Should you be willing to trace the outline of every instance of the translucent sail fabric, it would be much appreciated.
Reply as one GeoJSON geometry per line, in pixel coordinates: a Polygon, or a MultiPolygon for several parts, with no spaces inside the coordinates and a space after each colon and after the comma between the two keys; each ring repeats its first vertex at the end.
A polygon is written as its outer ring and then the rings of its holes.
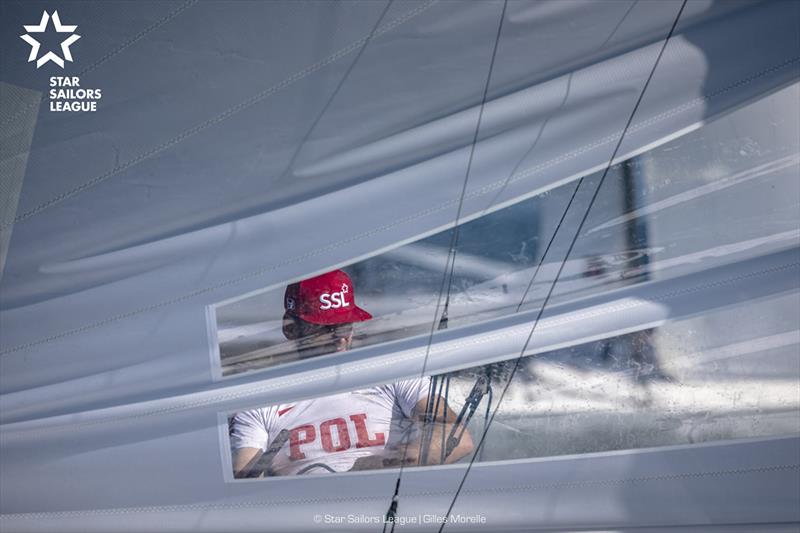
{"type": "MultiPolygon", "coordinates": [[[[429,349],[427,335],[379,344],[338,356],[217,381],[213,373],[216,340],[209,314],[217,303],[349,264],[504,208],[601,170],[611,162],[642,154],[796,82],[800,74],[800,5],[795,2],[688,2],[629,126],[625,129],[682,2],[508,2],[496,51],[494,43],[503,2],[391,2],[347,2],[65,4],[58,13],[84,33],[72,67],[85,85],[104,89],[97,113],[58,115],[41,106],[12,223],[2,214],[4,236],[13,229],[0,282],[1,524],[11,530],[99,530],[162,529],[316,531],[315,515],[386,512],[398,472],[275,480],[229,483],[220,413],[332,393],[419,375],[440,372],[516,357],[521,354],[537,312],[529,310],[436,334],[429,349]],[[485,105],[482,96],[493,54],[495,59],[485,105]]],[[[486,513],[495,528],[624,527],[797,521],[797,437],[475,466],[457,503],[486,513]]],[[[647,328],[776,295],[797,296],[797,241],[761,256],[555,305],[544,313],[525,355],[647,328]]],[[[17,39],[24,26],[40,19],[42,6],[2,4],[3,49],[1,82],[47,93],[49,71],[33,69],[17,39]]],[[[401,498],[406,513],[445,512],[464,473],[464,465],[404,471],[401,498]]],[[[39,102],[27,100],[8,121],[24,121],[39,102]]]]}

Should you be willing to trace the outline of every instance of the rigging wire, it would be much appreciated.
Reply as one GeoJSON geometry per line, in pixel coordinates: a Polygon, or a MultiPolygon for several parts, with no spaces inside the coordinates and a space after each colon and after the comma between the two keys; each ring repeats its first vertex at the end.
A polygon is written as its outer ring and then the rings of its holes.
{"type": "Polygon", "coordinates": [[[295,164],[302,150],[306,145],[313,132],[340,91],[345,82],[360,59],[368,45],[371,41],[392,4],[394,0],[388,0],[386,5],[359,50],[355,57],[348,67],[320,111],[297,146],[279,179],[285,178],[288,174],[292,172],[295,164]]]}
{"type": "MultiPolygon", "coordinates": [[[[447,329],[449,301],[452,285],[459,228],[458,223],[461,216],[462,208],[480,129],[493,71],[507,6],[508,0],[504,0],[498,23],[488,71],[482,94],[477,121],[471,145],[465,176],[460,194],[448,255],[448,259],[443,276],[425,355],[420,376],[424,377],[430,352],[431,345],[442,295],[446,284],[446,298],[438,325],[438,330],[447,329]]],[[[393,533],[395,528],[400,486],[406,460],[408,444],[405,445],[393,497],[384,522],[383,532],[385,533],[387,524],[390,520],[392,524],[390,532],[393,533]]],[[[432,425],[433,419],[429,420],[432,408],[436,409],[431,394],[436,392],[438,376],[431,376],[426,413],[423,429],[432,425]]],[[[421,446],[426,439],[426,432],[422,432],[421,446]]],[[[431,431],[427,441],[433,436],[431,431]]],[[[449,391],[449,379],[446,387],[449,391]]]]}
{"type": "Polygon", "coordinates": [[[460,219],[465,195],[481,124],[497,52],[508,0],[504,0],[494,44],[493,51],[485,84],[478,118],[471,146],[466,173],[461,192],[448,256],[448,263],[446,267],[447,290],[441,318],[438,326],[439,330],[446,329],[448,321],[448,312],[459,238],[459,227],[458,223],[460,219]],[[449,273],[447,271],[449,265],[449,273]]]}
{"type": "MultiPolygon", "coordinates": [[[[484,428],[476,450],[473,454],[445,515],[449,516],[454,507],[476,458],[483,445],[490,426],[494,419],[505,395],[514,377],[534,332],[545,309],[567,261],[588,218],[589,214],[623,141],[651,81],[668,43],[676,28],[686,4],[687,0],[683,0],[681,5],[634,106],[612,154],[597,185],[553,281],[543,302],[521,351],[514,364],[509,377],[500,395],[496,406],[484,428]]],[[[564,214],[555,233],[557,233],[584,179],[581,178],[568,204],[564,214]]],[[[443,521],[438,531],[442,532],[447,522],[443,521]]],[[[538,267],[534,275],[539,271],[538,267]]]]}
{"type": "Polygon", "coordinates": [[[563,212],[549,241],[539,261],[519,303],[516,308],[515,313],[518,313],[526,300],[529,292],[537,276],[547,257],[551,247],[560,231],[561,227],[567,216],[580,188],[584,178],[582,176],[578,181],[563,212]]]}

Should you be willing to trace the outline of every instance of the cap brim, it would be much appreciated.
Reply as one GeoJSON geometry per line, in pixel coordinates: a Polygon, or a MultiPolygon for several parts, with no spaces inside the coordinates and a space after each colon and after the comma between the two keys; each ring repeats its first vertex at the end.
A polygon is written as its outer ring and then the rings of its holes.
{"type": "Polygon", "coordinates": [[[365,321],[372,319],[372,315],[368,312],[354,305],[352,312],[353,317],[352,322],[356,322],[365,321]]]}

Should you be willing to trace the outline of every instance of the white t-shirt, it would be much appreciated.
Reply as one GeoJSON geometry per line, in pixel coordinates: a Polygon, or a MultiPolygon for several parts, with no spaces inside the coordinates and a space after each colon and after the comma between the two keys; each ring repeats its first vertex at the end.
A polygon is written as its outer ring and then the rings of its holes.
{"type": "Polygon", "coordinates": [[[303,401],[239,412],[234,416],[231,431],[231,448],[235,449],[247,447],[265,449],[283,428],[290,431],[290,438],[273,459],[271,470],[279,476],[301,473],[324,473],[329,471],[320,465],[303,470],[316,463],[322,463],[337,472],[348,471],[359,457],[375,455],[393,456],[400,443],[412,441],[416,438],[416,426],[413,422],[414,406],[428,395],[429,378],[405,381],[303,401]]]}

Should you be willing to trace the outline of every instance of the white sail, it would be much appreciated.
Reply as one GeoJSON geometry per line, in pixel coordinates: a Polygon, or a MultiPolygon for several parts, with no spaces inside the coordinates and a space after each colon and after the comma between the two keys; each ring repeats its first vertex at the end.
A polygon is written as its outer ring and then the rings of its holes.
{"type": "MultiPolygon", "coordinates": [[[[451,522],[444,529],[619,530],[759,524],[765,528],[800,522],[800,369],[797,364],[800,312],[798,176],[800,172],[800,4],[793,2],[372,1],[228,2],[57,4],[60,21],[77,27],[64,67],[27,61],[41,5],[2,3],[3,53],[0,57],[2,210],[0,218],[0,531],[379,530],[400,474],[398,515],[407,531],[438,530],[442,515],[477,516],[480,523],[451,522]],[[463,404],[475,369],[502,361],[523,363],[504,397],[496,387],[497,416],[476,463],[256,480],[233,480],[226,417],[238,410],[312,398],[420,376],[454,374],[453,399],[463,404]],[[284,286],[338,267],[350,270],[375,320],[358,329],[357,348],[346,353],[289,362],[280,329],[284,286]],[[94,112],[54,111],[51,77],[78,76],[81,88],[102,89],[94,112]],[[658,360],[637,360],[620,339],[649,335],[658,360]],[[435,331],[447,293],[450,326],[435,331]],[[457,225],[459,241],[451,274],[449,239],[457,225]],[[639,362],[639,368],[614,366],[615,353],[639,362]]],[[[475,442],[486,427],[484,402],[470,427],[475,442]]]]}

